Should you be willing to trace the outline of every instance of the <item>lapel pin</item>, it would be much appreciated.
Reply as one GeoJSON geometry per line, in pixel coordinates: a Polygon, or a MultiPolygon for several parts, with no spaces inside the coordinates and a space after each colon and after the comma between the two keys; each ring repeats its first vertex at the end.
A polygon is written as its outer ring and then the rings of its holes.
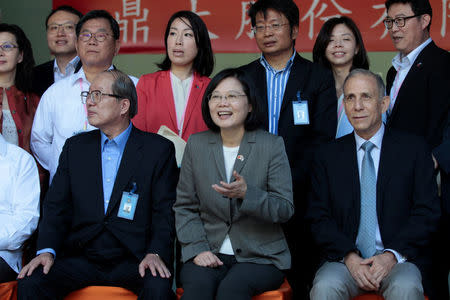
{"type": "Polygon", "coordinates": [[[196,86],[194,87],[198,89],[200,87],[198,85],[194,85],[196,86]]]}
{"type": "Polygon", "coordinates": [[[419,64],[418,62],[416,66],[419,68],[422,66],[422,62],[419,62],[419,64]]]}
{"type": "Polygon", "coordinates": [[[244,156],[242,155],[238,155],[237,158],[238,160],[243,161],[244,161],[244,156]]]}

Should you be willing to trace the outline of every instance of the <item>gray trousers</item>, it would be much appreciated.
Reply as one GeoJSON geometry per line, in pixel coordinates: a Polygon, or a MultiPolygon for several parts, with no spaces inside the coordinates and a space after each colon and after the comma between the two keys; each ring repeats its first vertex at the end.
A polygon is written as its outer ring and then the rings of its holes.
{"type": "MultiPolygon", "coordinates": [[[[359,287],[344,263],[336,262],[326,262],[320,267],[315,276],[312,288],[310,292],[310,296],[311,300],[345,300],[350,299],[367,292],[359,288],[359,287]]],[[[413,263],[405,262],[406,263],[396,264],[388,275],[382,281],[378,293],[383,296],[385,300],[423,300],[424,296],[422,284],[422,278],[419,270],[413,263]]]]}

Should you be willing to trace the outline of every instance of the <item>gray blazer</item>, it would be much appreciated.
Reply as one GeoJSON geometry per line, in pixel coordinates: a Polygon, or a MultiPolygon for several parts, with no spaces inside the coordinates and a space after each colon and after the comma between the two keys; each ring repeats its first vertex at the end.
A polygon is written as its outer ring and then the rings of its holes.
{"type": "Polygon", "coordinates": [[[184,263],[204,251],[211,251],[217,254],[227,234],[229,235],[237,261],[264,264],[272,264],[281,269],[290,269],[291,259],[286,240],[280,224],[289,220],[294,212],[292,193],[292,185],[290,169],[282,138],[260,130],[245,132],[233,169],[243,176],[247,184],[247,191],[244,199],[229,199],[214,190],[211,185],[226,180],[222,142],[220,134],[209,131],[194,134],[189,138],[183,157],[180,176],[177,188],[177,199],[174,206],[177,235],[182,248],[182,258],[184,263]]]}

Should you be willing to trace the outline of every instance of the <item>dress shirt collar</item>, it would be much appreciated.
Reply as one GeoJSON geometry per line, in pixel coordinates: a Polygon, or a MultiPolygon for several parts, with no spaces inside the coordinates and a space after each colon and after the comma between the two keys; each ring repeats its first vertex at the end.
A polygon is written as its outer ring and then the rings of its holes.
{"type": "Polygon", "coordinates": [[[7,145],[5,140],[2,135],[1,133],[0,135],[0,156],[6,156],[7,152],[7,145]]]}
{"type": "MultiPolygon", "coordinates": [[[[84,72],[84,70],[82,66],[79,71],[76,73],[72,74],[72,80],[71,78],[72,85],[76,84],[78,81],[78,80],[82,79],[83,81],[87,81],[86,76],[84,72]]],[[[112,65],[107,69],[109,70],[114,69],[114,66],[112,65]]]]}
{"type": "MultiPolygon", "coordinates": [[[[383,137],[385,130],[385,125],[382,123],[380,128],[379,129],[369,140],[371,142],[375,145],[376,148],[381,149],[381,148],[383,137]]],[[[354,133],[356,144],[356,149],[359,150],[360,150],[363,143],[367,141],[366,140],[358,135],[357,134],[355,131],[354,133]]]]}
{"type": "Polygon", "coordinates": [[[412,51],[405,57],[402,57],[401,53],[398,53],[392,60],[392,64],[396,70],[397,71],[401,68],[403,69],[412,65],[413,64],[417,57],[421,52],[428,44],[432,42],[432,38],[428,38],[428,39],[412,51]]]}
{"type": "MultiPolygon", "coordinates": [[[[75,70],[77,65],[80,60],[81,59],[77,56],[75,56],[67,65],[65,69],[66,73],[65,73],[66,75],[69,68],[73,70],[73,71],[75,70]]],[[[57,63],[56,58],[54,61],[54,66],[53,70],[55,73],[58,72],[62,75],[63,75],[57,63]]]]}
{"type": "Polygon", "coordinates": [[[119,148],[121,153],[123,153],[125,147],[128,139],[130,135],[132,127],[132,123],[130,121],[130,123],[126,130],[125,130],[113,139],[109,140],[105,134],[101,131],[101,151],[103,152],[106,140],[109,143],[114,141],[117,145],[119,148]]]}
{"type": "Polygon", "coordinates": [[[283,72],[290,69],[293,63],[296,53],[295,48],[292,55],[286,65],[282,70],[276,70],[268,63],[263,54],[261,54],[260,61],[261,65],[262,64],[265,69],[271,71],[272,73],[283,72]]]}

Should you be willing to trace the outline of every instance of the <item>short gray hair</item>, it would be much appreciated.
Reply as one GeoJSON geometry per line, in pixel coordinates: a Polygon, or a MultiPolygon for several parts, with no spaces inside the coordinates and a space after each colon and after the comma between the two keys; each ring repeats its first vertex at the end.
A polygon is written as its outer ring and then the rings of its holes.
{"type": "Polygon", "coordinates": [[[381,76],[369,70],[363,69],[358,68],[351,71],[344,81],[343,85],[343,89],[344,88],[349,79],[358,75],[363,75],[374,78],[375,80],[377,85],[379,100],[380,100],[386,95],[385,90],[385,85],[381,76]]]}
{"type": "Polygon", "coordinates": [[[110,69],[112,70],[107,70],[102,73],[106,73],[111,74],[114,80],[112,84],[112,93],[120,96],[127,99],[130,101],[129,114],[131,120],[137,113],[137,94],[135,86],[133,82],[128,75],[117,69],[110,69]]]}

